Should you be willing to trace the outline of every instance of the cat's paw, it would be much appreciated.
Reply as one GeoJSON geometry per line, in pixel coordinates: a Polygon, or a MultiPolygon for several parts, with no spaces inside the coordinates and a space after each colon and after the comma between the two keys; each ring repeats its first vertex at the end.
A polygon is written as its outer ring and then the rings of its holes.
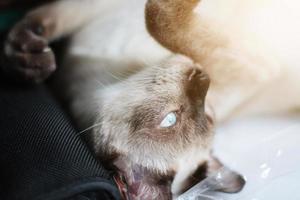
{"type": "Polygon", "coordinates": [[[210,185],[212,190],[227,193],[236,193],[241,191],[244,187],[246,183],[246,181],[244,177],[240,174],[223,165],[218,159],[212,156],[208,162],[208,169],[207,174],[209,178],[207,180],[207,184],[210,185]]]}
{"type": "MultiPolygon", "coordinates": [[[[219,188],[216,189],[216,191],[227,193],[237,193],[241,191],[244,187],[246,183],[246,181],[242,175],[236,172],[227,169],[227,172],[219,172],[219,174],[226,174],[224,178],[219,178],[219,186],[220,184],[219,188]]],[[[225,169],[222,170],[225,171],[225,169]]]]}
{"type": "Polygon", "coordinates": [[[13,27],[8,36],[4,49],[7,62],[4,67],[4,70],[19,81],[34,82],[34,83],[44,81],[56,68],[55,57],[52,49],[48,46],[48,42],[45,36],[45,29],[42,24],[26,18],[20,22],[13,27]]]}

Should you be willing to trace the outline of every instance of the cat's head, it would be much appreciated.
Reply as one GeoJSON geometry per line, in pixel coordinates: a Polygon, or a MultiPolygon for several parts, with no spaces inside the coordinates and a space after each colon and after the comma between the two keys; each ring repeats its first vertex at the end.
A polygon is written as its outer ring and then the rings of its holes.
{"type": "Polygon", "coordinates": [[[97,123],[102,124],[93,130],[94,142],[94,146],[97,153],[109,155],[114,153],[124,155],[131,161],[145,167],[165,173],[172,168],[176,168],[176,159],[193,145],[197,145],[199,149],[209,153],[211,140],[213,135],[210,129],[212,124],[212,120],[205,112],[205,98],[210,82],[208,77],[201,67],[186,57],[177,55],[168,59],[157,66],[146,68],[120,83],[111,86],[103,90],[98,94],[99,102],[101,102],[99,106],[100,113],[98,117],[97,123]]]}

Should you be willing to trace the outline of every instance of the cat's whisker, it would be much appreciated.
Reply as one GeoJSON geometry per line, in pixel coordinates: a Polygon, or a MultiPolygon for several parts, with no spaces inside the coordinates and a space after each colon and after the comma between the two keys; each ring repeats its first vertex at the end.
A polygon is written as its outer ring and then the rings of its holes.
{"type": "Polygon", "coordinates": [[[91,126],[83,130],[76,134],[78,135],[78,136],[90,130],[103,124],[102,122],[100,123],[98,123],[91,126]]]}
{"type": "Polygon", "coordinates": [[[127,79],[130,75],[130,73],[122,72],[115,71],[114,73],[118,75],[118,77],[122,78],[123,79],[127,79]]]}
{"type": "Polygon", "coordinates": [[[122,78],[115,75],[111,72],[107,71],[108,75],[109,75],[118,81],[122,81],[122,78]]]}
{"type": "Polygon", "coordinates": [[[126,69],[124,72],[128,74],[130,76],[134,74],[136,74],[144,69],[142,68],[129,68],[131,69],[126,69]]]}
{"type": "Polygon", "coordinates": [[[95,82],[101,86],[102,88],[105,87],[105,84],[100,81],[101,80],[95,79],[95,82]]]}

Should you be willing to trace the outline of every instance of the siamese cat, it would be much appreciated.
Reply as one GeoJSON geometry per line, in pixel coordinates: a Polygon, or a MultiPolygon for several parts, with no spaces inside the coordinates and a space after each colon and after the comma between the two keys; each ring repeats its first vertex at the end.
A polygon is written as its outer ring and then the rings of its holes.
{"type": "MultiPolygon", "coordinates": [[[[213,138],[213,122],[219,123],[237,115],[248,114],[287,112],[300,106],[300,85],[296,83],[300,69],[297,63],[297,57],[300,47],[297,40],[300,30],[298,21],[300,4],[295,0],[291,0],[283,5],[278,1],[263,0],[229,1],[213,0],[200,1],[196,0],[148,0],[109,1],[97,0],[61,0],[38,8],[30,12],[10,32],[5,48],[7,59],[10,63],[5,70],[11,73],[20,80],[39,82],[47,78],[56,68],[55,57],[48,44],[60,37],[68,36],[70,40],[64,58],[63,64],[54,76],[54,89],[67,104],[71,114],[81,129],[90,128],[94,151],[100,159],[113,165],[118,173],[126,179],[130,198],[135,199],[168,199],[175,198],[193,184],[221,167],[221,163],[211,156],[211,145],[213,138]]],[[[233,177],[231,184],[225,185],[219,190],[227,192],[238,192],[246,182],[239,174],[232,172],[233,177]]]]}

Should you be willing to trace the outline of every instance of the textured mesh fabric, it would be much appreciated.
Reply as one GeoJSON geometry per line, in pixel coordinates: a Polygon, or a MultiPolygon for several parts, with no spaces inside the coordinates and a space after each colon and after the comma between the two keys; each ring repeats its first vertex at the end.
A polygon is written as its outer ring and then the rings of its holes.
{"type": "Polygon", "coordinates": [[[98,162],[93,156],[72,126],[66,115],[62,112],[57,104],[51,97],[43,86],[36,86],[27,88],[5,84],[2,77],[0,83],[0,163],[1,167],[0,174],[0,200],[25,200],[38,199],[43,200],[74,199],[78,200],[99,199],[120,199],[119,194],[109,174],[98,162]]]}

